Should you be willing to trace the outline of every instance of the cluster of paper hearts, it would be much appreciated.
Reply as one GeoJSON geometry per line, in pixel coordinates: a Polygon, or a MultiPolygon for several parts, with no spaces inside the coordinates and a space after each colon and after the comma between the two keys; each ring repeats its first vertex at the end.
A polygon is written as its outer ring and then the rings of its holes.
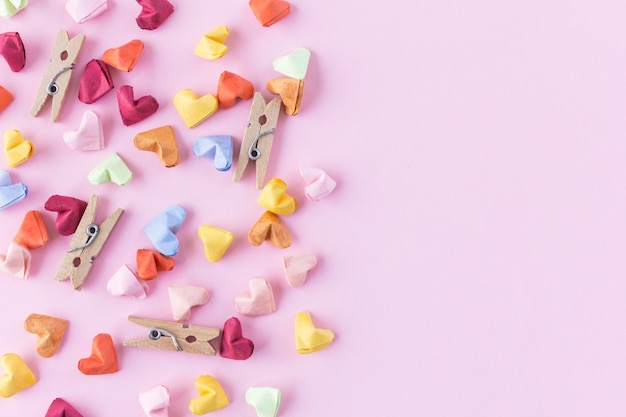
{"type": "Polygon", "coordinates": [[[11,92],[10,92],[6,89],[4,87],[0,86],[0,113],[4,110],[13,102],[14,98],[14,97],[11,92]]]}
{"type": "Polygon", "coordinates": [[[274,178],[267,182],[258,198],[257,203],[268,211],[280,215],[290,215],[297,209],[297,201],[291,196],[286,193],[287,185],[281,178],[274,178]]]}
{"type": "Polygon", "coordinates": [[[290,3],[283,0],[250,0],[249,5],[258,21],[265,27],[269,27],[278,22],[288,15],[290,11],[290,3]]]}
{"type": "Polygon", "coordinates": [[[45,358],[52,357],[56,352],[60,346],[64,337],[68,322],[66,320],[50,316],[39,314],[30,314],[24,322],[24,327],[26,331],[37,335],[37,339],[35,347],[36,352],[41,356],[45,358]]]}
{"type": "Polygon", "coordinates": [[[230,232],[224,229],[209,225],[201,225],[198,229],[198,236],[203,244],[205,257],[211,262],[217,262],[222,258],[234,239],[234,235],[230,232]]]}
{"type": "Polygon", "coordinates": [[[136,19],[137,24],[141,29],[148,30],[152,30],[156,29],[162,25],[174,11],[173,5],[168,0],[136,0],[137,2],[142,8],[140,13],[136,19]]]}
{"type": "Polygon", "coordinates": [[[229,400],[224,390],[218,381],[210,375],[201,375],[196,379],[194,383],[199,395],[199,396],[191,400],[189,404],[189,408],[190,412],[196,415],[202,415],[219,410],[225,407],[229,404],[229,400]]]}
{"type": "Polygon", "coordinates": [[[26,7],[28,4],[28,0],[0,0],[0,16],[4,18],[9,18],[26,7]]]}
{"type": "Polygon", "coordinates": [[[193,152],[195,156],[213,159],[215,168],[219,171],[225,171],[229,170],[232,164],[233,154],[233,140],[232,136],[226,135],[209,135],[197,138],[194,142],[193,147],[193,152]]]}
{"type": "Polygon", "coordinates": [[[37,380],[34,374],[28,366],[19,355],[11,353],[6,353],[0,359],[0,366],[6,371],[0,378],[0,396],[4,398],[8,398],[25,389],[35,384],[37,380]]]}
{"type": "Polygon", "coordinates": [[[284,105],[284,110],[286,114],[293,116],[299,113],[302,100],[304,88],[304,79],[307,72],[311,54],[309,50],[302,47],[297,47],[289,54],[276,58],[273,62],[273,66],[274,70],[286,76],[282,78],[276,78],[270,79],[267,83],[267,88],[271,93],[279,95],[284,105]]]}
{"type": "Polygon", "coordinates": [[[90,110],[86,110],[83,114],[79,127],[76,131],[68,131],[63,134],[64,141],[70,149],[84,151],[97,151],[104,148],[104,137],[102,121],[98,114],[90,110]]]}
{"type": "Polygon", "coordinates": [[[336,182],[324,171],[318,168],[310,167],[304,167],[300,167],[300,174],[305,183],[305,194],[308,199],[312,201],[317,201],[329,195],[336,187],[336,182]]]}
{"type": "Polygon", "coordinates": [[[0,34],[0,54],[6,61],[11,71],[18,72],[24,68],[26,60],[25,48],[22,39],[18,32],[8,32],[0,34]]]}
{"type": "Polygon", "coordinates": [[[23,183],[13,183],[9,172],[4,170],[0,170],[0,210],[3,210],[11,206],[24,200],[28,192],[28,187],[23,183]]]}
{"type": "Polygon", "coordinates": [[[83,417],[83,415],[70,404],[66,401],[60,398],[55,398],[52,402],[47,411],[44,417],[83,417]]]}
{"type": "Polygon", "coordinates": [[[79,360],[78,365],[79,371],[86,375],[98,375],[114,373],[119,370],[117,356],[112,338],[109,334],[101,333],[94,337],[92,344],[92,352],[90,356],[79,360]]]}
{"type": "Polygon", "coordinates": [[[32,142],[24,138],[19,130],[9,130],[5,132],[4,139],[4,149],[7,162],[10,167],[15,167],[27,161],[32,155],[34,151],[34,146],[32,142]]]}
{"type": "Polygon", "coordinates": [[[138,278],[136,274],[128,265],[125,264],[121,266],[107,282],[107,290],[111,295],[118,296],[129,296],[138,299],[144,299],[147,295],[147,284],[138,278]]]}
{"type": "Polygon", "coordinates": [[[137,149],[155,153],[161,161],[165,167],[169,168],[177,165],[180,161],[180,154],[173,128],[169,125],[165,125],[160,127],[141,132],[136,135],[134,139],[134,144],[137,149]]]}
{"type": "Polygon", "coordinates": [[[186,217],[186,210],[182,207],[178,205],[174,205],[169,207],[158,215],[144,227],[144,233],[160,253],[167,256],[173,256],[177,254],[179,250],[179,242],[176,233],[185,221],[186,217]]]}
{"type": "Polygon", "coordinates": [[[113,183],[120,186],[123,186],[129,183],[132,179],[132,173],[126,164],[117,153],[112,153],[89,172],[87,177],[90,183],[94,185],[106,183],[113,183]]]}
{"type": "Polygon", "coordinates": [[[68,0],[65,5],[65,8],[69,15],[79,24],[83,23],[105,12],[108,8],[108,0],[68,0]]]}
{"type": "Polygon", "coordinates": [[[229,48],[224,44],[230,33],[230,31],[226,25],[219,25],[208,32],[204,34],[194,49],[194,54],[200,57],[211,60],[215,60],[220,58],[226,54],[229,48]]]}
{"type": "Polygon", "coordinates": [[[252,316],[270,314],[276,310],[275,300],[272,288],[268,280],[259,277],[255,277],[249,280],[249,291],[243,294],[239,295],[235,298],[235,305],[236,309],[240,314],[252,316]]]}
{"type": "Polygon", "coordinates": [[[44,203],[44,208],[49,211],[58,213],[54,224],[56,231],[63,236],[68,236],[74,234],[87,206],[87,202],[70,196],[53,195],[44,203]]]}

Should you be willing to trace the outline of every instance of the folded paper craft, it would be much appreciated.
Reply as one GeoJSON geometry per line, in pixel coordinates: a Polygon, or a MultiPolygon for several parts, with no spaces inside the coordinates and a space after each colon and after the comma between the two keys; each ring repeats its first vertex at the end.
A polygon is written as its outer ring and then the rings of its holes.
{"type": "Polygon", "coordinates": [[[284,110],[286,114],[293,116],[297,115],[300,109],[301,105],[304,87],[304,81],[286,77],[288,78],[278,78],[270,79],[267,83],[267,88],[271,93],[279,95],[284,106],[284,110]]]}
{"type": "Polygon", "coordinates": [[[27,186],[23,183],[13,183],[8,171],[0,170],[0,210],[3,210],[11,206],[24,200],[28,192],[27,186]]]}
{"type": "Polygon", "coordinates": [[[308,271],[317,265],[317,258],[315,254],[311,252],[302,252],[284,256],[283,261],[283,269],[289,286],[294,288],[299,287],[305,283],[308,271]]]}
{"type": "Polygon", "coordinates": [[[216,97],[209,93],[199,98],[191,89],[185,89],[176,93],[173,101],[176,108],[187,127],[192,128],[196,126],[205,120],[217,111],[218,107],[218,101],[216,97]]]}
{"type": "Polygon", "coordinates": [[[218,104],[220,109],[227,109],[233,107],[237,100],[248,100],[252,98],[254,93],[254,87],[252,83],[246,79],[236,74],[223,70],[218,81],[217,96],[218,104]]]}
{"type": "Polygon", "coordinates": [[[235,305],[236,309],[240,314],[253,316],[269,314],[275,311],[276,309],[273,291],[269,281],[263,278],[255,277],[249,280],[249,291],[235,298],[235,305]]]}
{"type": "Polygon", "coordinates": [[[194,54],[205,59],[214,60],[218,59],[225,55],[229,48],[225,44],[230,32],[226,25],[219,25],[208,32],[204,34],[194,49],[194,54]]]}
{"type": "Polygon", "coordinates": [[[336,187],[336,183],[327,173],[320,169],[311,167],[300,167],[300,174],[305,183],[305,194],[308,199],[312,201],[317,201],[329,195],[336,187]]]}
{"type": "Polygon", "coordinates": [[[14,236],[13,241],[28,249],[35,249],[43,246],[47,243],[49,238],[46,226],[42,216],[40,212],[36,210],[29,210],[26,214],[15,237],[14,236]]]}
{"type": "Polygon", "coordinates": [[[83,417],[83,415],[79,412],[70,404],[66,401],[60,398],[55,398],[49,407],[44,417],[83,417]]]}
{"type": "Polygon", "coordinates": [[[4,87],[0,86],[0,113],[4,110],[13,102],[14,98],[14,97],[11,92],[10,92],[6,89],[4,87]]]}
{"type": "Polygon", "coordinates": [[[46,202],[44,206],[45,209],[57,213],[57,217],[55,221],[55,228],[60,235],[67,236],[74,234],[79,223],[87,207],[87,202],[82,200],[67,196],[53,195],[46,202]]]}
{"type": "Polygon", "coordinates": [[[171,399],[169,390],[166,386],[160,385],[139,394],[139,402],[143,410],[147,417],[169,417],[168,411],[171,399]]]}
{"type": "Polygon", "coordinates": [[[229,170],[232,164],[233,154],[233,141],[232,136],[224,135],[210,135],[197,138],[194,142],[193,147],[193,152],[195,156],[213,159],[215,168],[219,171],[225,171],[229,170]]]}
{"type": "Polygon", "coordinates": [[[74,21],[80,24],[85,22],[105,12],[108,8],[108,0],[68,0],[65,5],[65,8],[74,21]]]}
{"type": "Polygon", "coordinates": [[[95,336],[92,343],[92,352],[89,358],[79,359],[78,366],[79,371],[86,375],[98,375],[114,373],[118,371],[119,367],[115,348],[112,337],[108,334],[102,333],[95,336]]]}
{"type": "Polygon", "coordinates": [[[155,153],[166,168],[177,166],[180,161],[180,155],[178,146],[172,126],[167,125],[139,133],[134,137],[134,144],[137,149],[155,153]]]}
{"type": "Polygon", "coordinates": [[[220,349],[220,356],[231,359],[238,360],[246,360],[251,356],[254,350],[254,343],[250,339],[243,337],[241,322],[236,317],[232,317],[225,321],[223,328],[222,341],[220,349]]]}
{"type": "Polygon", "coordinates": [[[0,396],[4,398],[8,398],[29,387],[38,382],[35,376],[28,366],[19,355],[11,353],[6,353],[0,359],[0,366],[6,371],[0,378],[0,396]]]}
{"type": "Polygon", "coordinates": [[[282,249],[289,247],[292,241],[292,237],[287,229],[276,215],[268,211],[266,211],[257,221],[248,234],[248,239],[251,244],[255,246],[260,246],[263,242],[267,240],[275,246],[282,249]]]}
{"type": "Polygon", "coordinates": [[[129,266],[125,264],[117,270],[107,283],[107,290],[111,295],[118,296],[128,296],[137,299],[144,299],[147,294],[147,286],[143,281],[139,280],[136,274],[129,266]]]}
{"type": "Polygon", "coordinates": [[[22,40],[18,32],[8,32],[0,34],[0,54],[6,61],[11,71],[18,72],[24,68],[26,60],[25,48],[22,40]]]}
{"type": "Polygon", "coordinates": [[[46,315],[38,314],[30,314],[26,319],[24,323],[24,329],[28,332],[37,335],[35,349],[38,354],[45,358],[52,357],[56,352],[62,343],[68,323],[67,320],[62,319],[46,315]]]}
{"type": "Polygon", "coordinates": [[[31,263],[31,255],[30,250],[15,242],[11,241],[9,244],[6,255],[0,254],[0,272],[4,272],[6,273],[22,279],[27,279],[29,275],[31,263]]]}
{"type": "Polygon", "coordinates": [[[177,232],[184,222],[186,218],[186,210],[182,207],[174,204],[161,213],[146,225],[143,230],[146,235],[160,253],[167,256],[173,256],[177,254],[179,250],[179,242],[176,236],[177,232]]]}
{"type": "Polygon", "coordinates": [[[209,300],[210,296],[208,291],[204,288],[197,286],[173,284],[169,286],[168,289],[173,319],[176,321],[184,321],[189,320],[192,307],[200,306],[206,304],[209,300]]]}
{"type": "Polygon", "coordinates": [[[225,407],[229,404],[228,398],[221,385],[216,379],[209,375],[200,375],[195,381],[195,386],[199,394],[199,396],[191,400],[189,404],[189,408],[190,412],[196,415],[202,415],[219,410],[225,407]]]}
{"type": "Polygon", "coordinates": [[[104,61],[96,59],[91,59],[86,65],[80,80],[78,99],[82,102],[88,104],[92,104],[114,89],[114,83],[107,65],[104,61]]]}
{"type": "Polygon", "coordinates": [[[314,326],[310,313],[306,312],[300,312],[296,315],[295,326],[295,333],[296,349],[298,354],[309,354],[324,349],[333,342],[334,334],[331,330],[325,329],[319,329],[314,326]]]}
{"type": "Polygon", "coordinates": [[[135,39],[119,47],[109,49],[104,52],[102,60],[110,66],[121,71],[129,72],[133,70],[143,51],[144,45],[142,41],[137,39],[135,39]]]}
{"type": "Polygon", "coordinates": [[[280,405],[281,393],[279,389],[271,387],[249,387],[245,394],[245,399],[246,403],[254,407],[258,417],[276,417],[280,405]]]}
{"type": "Polygon", "coordinates": [[[132,179],[132,173],[125,163],[117,153],[113,153],[90,171],[88,177],[89,182],[94,185],[106,183],[110,182],[120,186],[123,186],[129,183],[132,179]]]}
{"type": "Polygon", "coordinates": [[[288,15],[290,11],[290,3],[283,0],[250,0],[249,5],[258,21],[265,27],[269,27],[278,22],[288,15]]]}
{"type": "Polygon", "coordinates": [[[173,257],[166,256],[155,250],[142,249],[138,249],[136,253],[136,260],[138,271],[138,277],[142,280],[146,281],[151,280],[157,277],[159,271],[171,271],[174,267],[175,262],[173,257]]]}
{"type": "Polygon", "coordinates": [[[19,130],[9,130],[5,132],[4,139],[4,147],[6,159],[9,166],[15,167],[27,161],[32,155],[34,151],[34,146],[31,141],[25,139],[19,130]]]}
{"type": "Polygon", "coordinates": [[[117,90],[117,98],[119,110],[124,126],[130,126],[143,120],[156,113],[159,107],[157,100],[151,95],[143,96],[136,100],[134,98],[133,86],[123,85],[117,90]]]}
{"type": "Polygon", "coordinates": [[[276,58],[273,62],[273,67],[275,71],[280,73],[285,76],[299,80],[304,80],[307,72],[311,54],[309,50],[302,47],[297,47],[292,52],[287,55],[276,58]]]}
{"type": "Polygon", "coordinates": [[[275,214],[282,215],[290,215],[296,210],[297,202],[294,198],[286,193],[287,185],[281,178],[274,178],[267,182],[267,183],[262,190],[257,202],[260,206],[275,214]]]}
{"type": "Polygon", "coordinates": [[[136,22],[141,29],[148,30],[154,30],[161,26],[174,11],[173,5],[168,0],[137,0],[137,3],[143,8],[136,19],[136,22]]]}
{"type": "Polygon", "coordinates": [[[221,259],[230,246],[235,236],[230,232],[224,229],[208,225],[201,225],[198,229],[198,236],[203,243],[205,257],[211,262],[216,262],[221,259]]]}
{"type": "Polygon", "coordinates": [[[6,18],[10,18],[15,14],[20,11],[28,5],[28,0],[0,0],[0,16],[6,18]]]}
{"type": "Polygon", "coordinates": [[[104,148],[104,135],[102,122],[100,116],[96,113],[90,110],[86,110],[83,114],[79,127],[76,131],[68,131],[63,134],[64,141],[70,149],[84,151],[97,151],[104,148]]]}

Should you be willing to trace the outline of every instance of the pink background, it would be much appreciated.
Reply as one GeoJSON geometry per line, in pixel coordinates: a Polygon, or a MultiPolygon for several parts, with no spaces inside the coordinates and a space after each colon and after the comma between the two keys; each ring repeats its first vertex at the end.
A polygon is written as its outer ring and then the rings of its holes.
{"type": "Polygon", "coordinates": [[[31,0],[27,9],[0,23],[0,31],[19,31],[27,47],[27,66],[15,74],[0,60],[0,84],[14,93],[16,100],[0,116],[1,130],[18,129],[36,145],[32,159],[9,172],[31,190],[24,201],[0,213],[0,247],[7,247],[27,210],[42,210],[50,233],[50,244],[33,252],[32,274],[26,282],[7,275],[0,280],[0,353],[17,352],[32,368],[40,382],[9,399],[0,399],[0,415],[42,416],[55,396],[65,398],[86,416],[143,416],[136,395],[157,385],[168,385],[173,396],[170,417],[188,416],[188,401],[196,396],[193,380],[206,373],[220,380],[232,403],[219,416],[255,416],[243,397],[248,386],[268,385],[282,389],[281,417],[410,415],[435,416],[622,416],[626,386],[625,281],[624,247],[626,202],[622,184],[626,178],[623,110],[626,106],[625,5],[616,1],[426,1],[397,3],[317,1],[293,1],[291,15],[269,29],[260,26],[245,1],[173,1],[176,10],[167,22],[156,31],[143,31],[134,23],[140,7],[133,1],[111,0],[109,11],[83,24],[75,24],[59,1],[31,0]],[[266,243],[257,249],[246,242],[247,231],[262,213],[251,170],[239,184],[191,152],[194,139],[206,134],[230,134],[240,143],[251,102],[218,112],[195,129],[186,128],[171,101],[176,92],[187,87],[200,94],[215,93],[220,72],[227,70],[245,76],[269,99],[265,81],[278,76],[271,61],[301,45],[313,52],[300,115],[280,117],[267,178],[282,177],[300,204],[295,214],[282,219],[294,236],[293,246],[282,251],[266,243]],[[192,312],[190,323],[219,327],[231,316],[238,316],[257,350],[247,361],[121,347],[121,341],[143,336],[143,329],[125,320],[131,314],[171,320],[167,286],[172,283],[200,285],[212,292],[211,301],[192,312]],[[120,206],[125,212],[81,293],[53,279],[70,240],[54,232],[52,215],[42,205],[54,193],[86,199],[93,193],[100,195],[99,219],[120,206]],[[178,234],[181,246],[174,271],[159,274],[145,300],[113,297],[106,292],[106,280],[123,264],[135,267],[135,249],[152,247],[141,228],[173,203],[186,207],[189,216],[178,234]],[[155,115],[129,128],[121,124],[114,92],[90,106],[77,101],[78,77],[87,61],[135,38],[146,44],[141,60],[130,74],[112,70],[115,86],[133,85],[136,96],[153,94],[162,106],[155,115]],[[35,119],[28,114],[56,34],[60,28],[87,36],[65,107],[57,123],[51,123],[49,106],[35,119]],[[70,324],[62,346],[53,358],[43,359],[34,352],[35,336],[23,331],[23,320],[32,312],[67,318],[70,324]],[[134,134],[166,124],[173,125],[183,154],[180,165],[166,170],[155,155],[133,148],[134,134]],[[275,288],[278,310],[262,317],[239,317],[232,302],[253,276],[266,277],[275,288]],[[73,152],[63,144],[62,132],[75,129],[85,109],[97,110],[104,119],[106,149],[93,153],[73,152]],[[327,349],[305,357],[295,354],[292,325],[297,311],[310,311],[317,325],[334,330],[337,340],[327,349]],[[75,368],[79,359],[89,355],[92,337],[105,331],[116,341],[121,370],[111,375],[85,376],[75,368]],[[133,182],[124,187],[88,184],[86,173],[112,152],[118,152],[134,172],[133,182]],[[293,289],[286,284],[281,265],[283,255],[303,250],[315,251],[320,260],[304,287],[293,289]],[[203,223],[231,230],[236,239],[224,258],[213,265],[206,260],[195,231],[203,223]],[[334,194],[316,203],[306,200],[298,170],[302,164],[322,168],[339,182],[334,194]],[[206,61],[192,54],[195,44],[205,32],[222,23],[230,27],[229,53],[218,61],[206,61]]]}

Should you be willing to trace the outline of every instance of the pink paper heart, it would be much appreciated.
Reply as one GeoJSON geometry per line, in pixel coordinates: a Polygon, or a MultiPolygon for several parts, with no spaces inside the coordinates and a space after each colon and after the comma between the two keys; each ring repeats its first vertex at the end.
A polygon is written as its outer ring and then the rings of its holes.
{"type": "Polygon", "coordinates": [[[304,284],[309,270],[316,266],[317,260],[315,254],[308,252],[299,253],[285,256],[283,260],[283,267],[288,284],[292,287],[298,287],[304,284]]]}
{"type": "Polygon", "coordinates": [[[98,114],[87,109],[83,114],[78,130],[74,131],[64,132],[63,137],[65,142],[68,147],[75,150],[88,151],[96,151],[104,148],[104,137],[102,123],[98,114]]]}
{"type": "Polygon", "coordinates": [[[300,174],[306,184],[305,189],[305,194],[308,199],[312,201],[316,201],[329,195],[336,187],[336,183],[327,173],[320,169],[311,167],[300,167],[300,174]]]}
{"type": "Polygon", "coordinates": [[[170,394],[169,390],[166,386],[160,385],[144,392],[139,395],[139,402],[146,416],[151,417],[169,417],[168,409],[170,404],[170,394]]]}
{"type": "Polygon", "coordinates": [[[0,271],[7,273],[22,279],[27,279],[29,274],[31,262],[31,254],[29,250],[15,242],[10,241],[6,256],[0,254],[0,271]]]}
{"type": "Polygon", "coordinates": [[[123,124],[129,126],[145,119],[155,113],[159,107],[157,100],[152,95],[147,95],[142,97],[137,100],[134,100],[133,87],[128,85],[124,85],[119,88],[117,94],[118,104],[123,124]]]}
{"type": "Polygon", "coordinates": [[[108,9],[108,0],[68,0],[65,6],[66,10],[77,23],[83,23],[90,19],[99,15],[108,9]]]}
{"type": "Polygon", "coordinates": [[[169,293],[172,311],[174,320],[179,321],[184,321],[189,319],[192,307],[203,305],[208,302],[210,296],[207,290],[201,287],[184,285],[170,285],[168,289],[169,293]]]}
{"type": "Polygon", "coordinates": [[[235,300],[235,307],[240,314],[247,315],[259,315],[268,314],[274,312],[276,309],[273,292],[270,283],[265,278],[256,277],[249,280],[249,287],[250,291],[236,297],[235,300]]]}
{"type": "Polygon", "coordinates": [[[146,298],[148,286],[143,281],[139,280],[135,272],[130,269],[127,265],[123,265],[109,280],[107,284],[107,290],[111,295],[118,296],[126,295],[138,299],[146,298]]]}

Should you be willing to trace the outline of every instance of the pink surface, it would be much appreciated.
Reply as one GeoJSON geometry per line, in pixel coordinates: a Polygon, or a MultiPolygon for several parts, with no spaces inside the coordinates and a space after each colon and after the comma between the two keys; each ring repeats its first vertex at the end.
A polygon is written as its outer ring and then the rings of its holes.
{"type": "Polygon", "coordinates": [[[40,382],[9,399],[0,399],[0,415],[43,416],[54,397],[63,397],[86,416],[143,415],[137,395],[161,384],[171,391],[170,416],[186,416],[189,401],[197,395],[192,381],[207,373],[221,382],[232,403],[215,415],[255,416],[244,398],[249,386],[273,386],[283,391],[279,417],[415,415],[434,416],[623,416],[626,385],[626,342],[625,183],[626,33],[623,23],[626,6],[616,1],[426,1],[383,4],[379,2],[293,1],[291,14],[270,28],[261,27],[245,1],[179,0],[171,17],[156,31],[141,31],[135,21],[140,7],[133,1],[111,0],[109,11],[79,26],[57,1],[31,0],[28,8],[0,23],[0,31],[19,31],[27,49],[26,67],[15,74],[0,60],[0,82],[16,99],[0,116],[0,132],[16,128],[36,146],[32,159],[9,172],[30,187],[26,200],[0,213],[0,252],[8,246],[27,210],[40,209],[53,193],[87,199],[93,193],[100,195],[98,219],[121,207],[125,212],[81,292],[53,279],[70,240],[55,233],[51,213],[43,212],[51,238],[47,246],[32,251],[32,273],[26,282],[9,275],[0,277],[0,353],[17,353],[30,365],[40,382]],[[281,218],[295,238],[291,247],[282,251],[267,243],[255,248],[247,242],[247,231],[262,213],[250,166],[241,183],[232,183],[233,168],[225,174],[192,153],[193,140],[202,135],[229,134],[239,146],[247,119],[250,101],[216,113],[197,127],[188,130],[171,102],[176,91],[189,88],[200,94],[216,93],[219,76],[225,69],[247,78],[269,99],[265,84],[275,74],[271,61],[302,45],[312,52],[301,111],[296,117],[280,116],[267,178],[282,177],[300,205],[293,215],[281,218]],[[167,288],[170,283],[204,286],[212,299],[192,312],[190,323],[219,327],[231,316],[237,316],[256,349],[249,361],[121,347],[121,341],[144,336],[144,329],[127,321],[128,314],[171,320],[167,288]],[[155,216],[175,203],[188,209],[187,219],[179,231],[180,249],[173,271],[160,273],[144,300],[110,296],[106,281],[125,263],[133,265],[137,248],[152,248],[142,229],[155,216]],[[143,40],[146,50],[131,73],[113,72],[115,86],[132,85],[137,96],[152,94],[161,106],[155,115],[129,127],[122,125],[114,92],[90,106],[77,101],[78,77],[87,61],[135,38],[143,40]],[[51,123],[48,105],[36,119],[28,115],[56,34],[60,28],[87,36],[66,103],[57,123],[51,123]],[[31,312],[69,319],[65,341],[53,358],[43,359],[34,352],[35,338],[22,327],[31,312]],[[173,125],[181,148],[181,164],[168,170],[154,154],[133,148],[134,134],[166,124],[173,125]],[[233,302],[253,275],[268,278],[275,292],[277,311],[264,317],[239,316],[233,302]],[[78,360],[89,355],[94,335],[109,332],[118,347],[119,373],[88,377],[77,371],[78,360]],[[77,128],[87,108],[103,116],[106,148],[94,153],[72,151],[63,143],[63,133],[77,128]],[[326,350],[303,356],[296,355],[293,328],[297,312],[309,310],[317,326],[335,331],[336,339],[326,350]],[[112,152],[119,152],[135,176],[127,187],[88,184],[87,172],[112,152]],[[218,263],[207,262],[196,229],[204,223],[230,230],[236,239],[218,263]],[[301,165],[323,168],[339,185],[331,195],[315,203],[306,199],[299,171],[301,165]],[[289,288],[282,271],[282,256],[311,250],[320,259],[301,288],[289,288]],[[220,23],[229,26],[228,53],[218,61],[206,61],[192,54],[199,37],[220,23]]]}

